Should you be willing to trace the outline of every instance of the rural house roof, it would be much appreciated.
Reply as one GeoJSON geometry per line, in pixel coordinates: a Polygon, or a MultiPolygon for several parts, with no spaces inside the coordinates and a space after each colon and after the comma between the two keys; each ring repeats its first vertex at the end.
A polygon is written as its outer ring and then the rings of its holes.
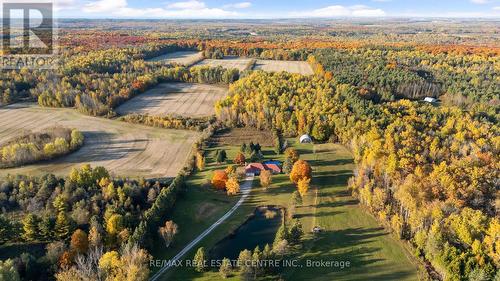
{"type": "Polygon", "coordinates": [[[279,173],[281,172],[281,168],[277,165],[275,164],[271,164],[253,163],[249,163],[245,168],[245,170],[259,170],[261,171],[266,170],[270,170],[274,172],[279,173]]]}

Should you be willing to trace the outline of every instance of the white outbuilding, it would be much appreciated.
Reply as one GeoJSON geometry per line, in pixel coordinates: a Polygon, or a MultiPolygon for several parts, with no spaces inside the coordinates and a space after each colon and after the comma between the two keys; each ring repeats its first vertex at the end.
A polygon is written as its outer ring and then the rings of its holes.
{"type": "Polygon", "coordinates": [[[426,97],[424,100],[424,101],[429,103],[433,103],[437,102],[437,99],[432,97],[426,97]]]}
{"type": "Polygon", "coordinates": [[[311,138],[308,134],[305,134],[301,136],[300,139],[300,143],[312,143],[312,139],[311,138]]]}

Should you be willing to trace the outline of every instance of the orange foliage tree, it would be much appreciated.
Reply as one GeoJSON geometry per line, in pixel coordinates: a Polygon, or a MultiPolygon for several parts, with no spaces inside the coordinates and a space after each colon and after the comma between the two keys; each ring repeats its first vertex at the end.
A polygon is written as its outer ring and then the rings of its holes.
{"type": "Polygon", "coordinates": [[[226,187],[226,182],[228,181],[228,177],[227,173],[223,170],[218,170],[214,172],[211,182],[213,187],[219,190],[224,190],[226,187]]]}
{"type": "Polygon", "coordinates": [[[235,158],[234,161],[234,163],[240,165],[244,165],[246,163],[246,159],[243,153],[239,152],[235,158]]]}
{"type": "Polygon", "coordinates": [[[311,167],[307,161],[303,160],[298,160],[293,166],[292,170],[290,174],[290,180],[294,183],[298,183],[299,180],[306,178],[310,179],[312,175],[312,171],[311,167]]]}
{"type": "Polygon", "coordinates": [[[70,244],[70,249],[76,254],[83,254],[87,252],[88,248],[88,239],[87,235],[83,230],[79,229],[78,229],[72,234],[70,244]]]}

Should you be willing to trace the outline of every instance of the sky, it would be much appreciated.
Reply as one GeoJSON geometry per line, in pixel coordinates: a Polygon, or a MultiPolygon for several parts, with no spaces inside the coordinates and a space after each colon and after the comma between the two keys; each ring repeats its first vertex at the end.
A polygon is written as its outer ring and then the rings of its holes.
{"type": "Polygon", "coordinates": [[[287,18],[340,18],[389,17],[439,17],[462,18],[491,18],[500,19],[500,0],[416,0],[412,1],[400,0],[361,0],[353,1],[339,0],[335,1],[321,0],[316,1],[304,0],[299,1],[289,0],[224,0],[220,1],[208,0],[181,0],[175,1],[155,0],[151,1],[141,0],[54,0],[57,8],[57,17],[84,18],[138,18],[183,19],[252,19],[287,18]]]}

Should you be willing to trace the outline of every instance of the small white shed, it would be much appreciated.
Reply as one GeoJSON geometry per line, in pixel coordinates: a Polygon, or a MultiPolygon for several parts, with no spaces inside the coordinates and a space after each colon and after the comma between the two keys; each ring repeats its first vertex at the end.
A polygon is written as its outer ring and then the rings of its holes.
{"type": "Polygon", "coordinates": [[[435,98],[431,97],[427,97],[423,100],[426,102],[430,103],[434,103],[438,100],[435,98]]]}
{"type": "Polygon", "coordinates": [[[312,138],[307,134],[305,134],[301,136],[300,139],[300,143],[312,143],[312,138]]]}

